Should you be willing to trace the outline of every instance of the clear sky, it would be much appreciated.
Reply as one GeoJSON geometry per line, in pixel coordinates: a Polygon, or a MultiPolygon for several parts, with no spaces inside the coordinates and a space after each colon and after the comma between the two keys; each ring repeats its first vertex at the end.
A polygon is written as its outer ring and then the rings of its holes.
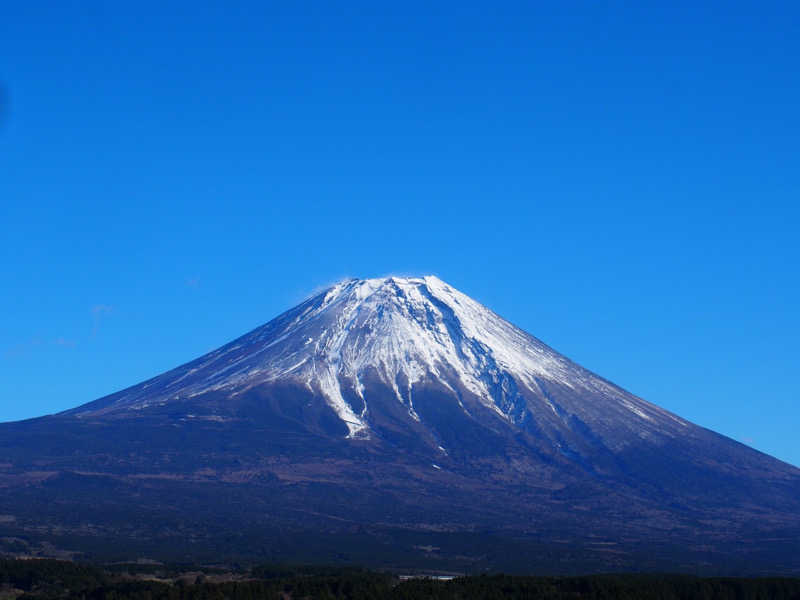
{"type": "Polygon", "coordinates": [[[800,466],[800,277],[800,109],[800,6],[795,2],[432,3],[393,3],[391,12],[369,3],[228,2],[34,2],[3,5],[0,33],[0,421],[26,418],[74,407],[179,365],[273,318],[319,286],[350,276],[434,273],[578,362],[657,405],[800,466]]]}

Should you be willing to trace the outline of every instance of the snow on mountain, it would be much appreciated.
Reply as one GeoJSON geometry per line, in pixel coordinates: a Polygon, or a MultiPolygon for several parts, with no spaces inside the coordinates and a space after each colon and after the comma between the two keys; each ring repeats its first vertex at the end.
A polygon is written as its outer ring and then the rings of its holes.
{"type": "Polygon", "coordinates": [[[419,277],[396,277],[344,280],[233,342],[194,361],[137,386],[73,411],[77,414],[136,409],[221,391],[236,395],[259,385],[278,380],[295,380],[322,396],[348,428],[348,438],[369,437],[370,398],[362,381],[367,373],[375,375],[392,390],[411,418],[420,421],[414,406],[414,387],[433,380],[458,396],[471,395],[501,418],[512,423],[523,420],[530,411],[545,408],[558,418],[563,412],[543,387],[549,384],[581,394],[609,399],[615,408],[640,421],[666,420],[681,424],[682,420],[595,376],[436,277],[419,277]],[[356,391],[362,403],[357,408],[345,399],[343,384],[356,391]]]}

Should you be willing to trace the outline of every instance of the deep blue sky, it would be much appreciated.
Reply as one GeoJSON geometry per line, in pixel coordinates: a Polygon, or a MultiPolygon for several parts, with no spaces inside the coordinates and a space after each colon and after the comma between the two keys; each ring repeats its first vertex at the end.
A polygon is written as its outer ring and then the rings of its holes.
{"type": "Polygon", "coordinates": [[[0,420],[20,419],[69,408],[132,384],[187,361],[269,320],[319,286],[346,276],[434,273],[570,357],[654,403],[795,464],[800,464],[800,309],[798,220],[800,216],[800,10],[796,2],[522,3],[518,4],[404,3],[394,13],[355,3],[327,11],[328,3],[298,4],[294,14],[263,2],[185,3],[35,3],[27,9],[4,7],[0,25],[0,81],[4,99],[0,143],[0,420]]]}

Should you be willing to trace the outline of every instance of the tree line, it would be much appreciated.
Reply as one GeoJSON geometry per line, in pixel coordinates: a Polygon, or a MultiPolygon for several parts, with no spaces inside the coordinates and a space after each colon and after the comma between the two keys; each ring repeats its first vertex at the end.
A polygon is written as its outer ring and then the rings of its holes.
{"type": "Polygon", "coordinates": [[[0,560],[0,600],[362,600],[583,600],[800,600],[800,578],[705,578],[681,575],[640,575],[630,574],[559,577],[497,575],[466,576],[444,581],[427,578],[401,579],[391,574],[355,568],[265,566],[227,571],[216,569],[135,565],[103,567],[55,560],[0,560]],[[189,572],[201,573],[187,578],[189,572]]]}

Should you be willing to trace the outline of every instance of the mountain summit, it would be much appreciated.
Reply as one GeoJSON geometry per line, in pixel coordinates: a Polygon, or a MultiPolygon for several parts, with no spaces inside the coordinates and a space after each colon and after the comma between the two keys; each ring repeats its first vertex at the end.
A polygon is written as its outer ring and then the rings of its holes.
{"type": "Polygon", "coordinates": [[[392,565],[570,571],[636,569],[703,570],[720,573],[767,572],[800,573],[800,470],[675,416],[588,371],[434,276],[417,278],[395,277],[342,281],[229,344],[148,381],[58,415],[0,426],[0,485],[13,492],[0,497],[0,538],[83,551],[109,543],[120,559],[120,546],[145,555],[196,560],[224,556],[252,559],[350,561],[392,565]]]}

